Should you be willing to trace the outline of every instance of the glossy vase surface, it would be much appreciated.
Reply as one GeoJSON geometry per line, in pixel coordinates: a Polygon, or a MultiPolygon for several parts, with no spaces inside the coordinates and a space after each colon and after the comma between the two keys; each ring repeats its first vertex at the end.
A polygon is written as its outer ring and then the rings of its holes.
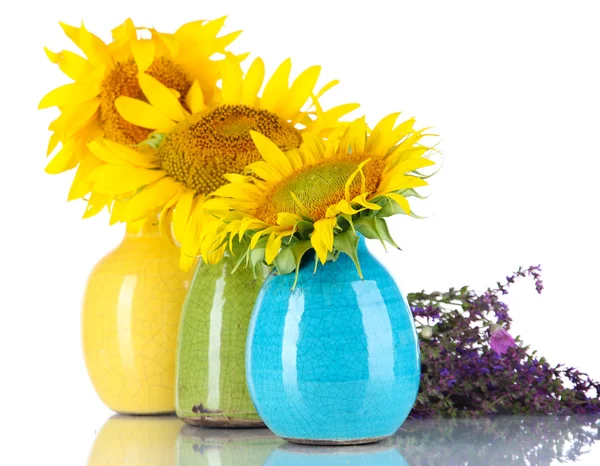
{"type": "Polygon", "coordinates": [[[111,409],[119,413],[136,414],[154,414],[175,412],[175,380],[177,337],[181,310],[193,273],[182,272],[178,265],[180,250],[159,232],[158,227],[149,222],[140,232],[127,232],[121,244],[98,263],[89,277],[84,299],[82,315],[83,350],[87,369],[93,385],[101,400],[111,409]]]}
{"type": "Polygon", "coordinates": [[[264,280],[263,271],[255,278],[250,269],[241,267],[233,274],[235,260],[226,255],[221,262],[215,265],[203,264],[198,267],[190,288],[184,307],[181,324],[178,354],[176,411],[178,416],[188,424],[218,427],[260,427],[264,426],[255,409],[248,391],[245,374],[245,346],[249,322],[253,307],[264,280]]]}
{"type": "Polygon", "coordinates": [[[354,264],[348,255],[341,254],[336,262],[328,262],[314,273],[314,262],[310,261],[300,267],[298,284],[292,292],[294,275],[269,275],[256,302],[250,325],[246,354],[248,383],[251,395],[260,416],[274,433],[292,442],[312,444],[356,444],[376,441],[395,433],[409,414],[417,395],[420,378],[420,358],[418,339],[409,306],[390,274],[369,252],[361,238],[358,254],[364,278],[360,279],[354,264]]]}

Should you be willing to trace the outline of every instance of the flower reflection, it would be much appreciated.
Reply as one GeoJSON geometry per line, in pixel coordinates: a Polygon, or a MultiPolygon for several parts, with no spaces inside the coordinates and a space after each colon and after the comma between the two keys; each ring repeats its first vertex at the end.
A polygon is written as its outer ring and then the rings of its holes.
{"type": "Polygon", "coordinates": [[[124,465],[131,466],[147,466],[152,465],[169,466],[177,464],[177,457],[175,448],[177,436],[183,424],[179,419],[173,416],[135,416],[115,415],[108,419],[98,434],[88,458],[88,466],[124,465]]]}
{"type": "Polygon", "coordinates": [[[559,463],[575,462],[588,452],[594,443],[600,440],[600,415],[548,416],[501,416],[471,419],[446,419],[434,418],[423,420],[408,420],[392,440],[403,453],[410,464],[419,466],[448,464],[457,465],[478,465],[497,466],[529,465],[544,466],[559,463]]]}

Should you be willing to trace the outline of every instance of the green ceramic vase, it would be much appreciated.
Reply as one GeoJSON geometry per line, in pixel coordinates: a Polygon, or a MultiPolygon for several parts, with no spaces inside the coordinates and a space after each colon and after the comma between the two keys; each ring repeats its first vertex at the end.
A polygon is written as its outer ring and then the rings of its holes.
{"type": "Polygon", "coordinates": [[[217,265],[202,264],[198,267],[190,287],[183,309],[179,339],[176,390],[176,410],[178,417],[188,424],[218,427],[260,427],[264,426],[250,398],[245,376],[245,345],[249,322],[253,307],[266,275],[265,271],[259,271],[256,279],[249,268],[241,267],[233,274],[234,259],[227,256],[217,265]]]}

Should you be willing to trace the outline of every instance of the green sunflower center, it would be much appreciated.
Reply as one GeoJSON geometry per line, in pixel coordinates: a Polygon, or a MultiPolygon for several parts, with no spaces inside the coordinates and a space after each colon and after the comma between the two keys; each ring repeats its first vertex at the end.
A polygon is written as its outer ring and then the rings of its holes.
{"type": "MultiPolygon", "coordinates": [[[[116,109],[114,103],[119,96],[125,96],[148,102],[138,83],[138,68],[134,61],[118,63],[101,84],[100,101],[100,125],[106,137],[113,141],[128,145],[136,144],[147,138],[151,130],[137,126],[123,119],[116,109]]],[[[192,84],[183,68],[165,58],[156,58],[146,72],[168,87],[176,90],[181,94],[180,102],[185,105],[184,99],[192,84]]]]}
{"type": "Polygon", "coordinates": [[[174,178],[199,193],[209,194],[227,182],[222,176],[228,173],[243,173],[246,166],[262,159],[251,138],[249,131],[254,130],[271,139],[281,150],[285,151],[300,147],[302,140],[300,133],[290,124],[271,112],[242,105],[222,105],[188,122],[182,123],[172,132],[167,135],[159,147],[157,152],[162,168],[174,178]]]}
{"type": "MultiPolygon", "coordinates": [[[[363,154],[356,154],[341,158],[329,159],[310,167],[305,168],[291,175],[274,186],[267,194],[263,203],[257,211],[257,216],[269,224],[276,224],[277,214],[283,212],[303,214],[315,221],[324,218],[328,208],[345,198],[345,184],[363,160],[371,159],[363,168],[366,192],[374,193],[377,189],[385,166],[384,160],[380,157],[363,154]],[[303,206],[303,208],[292,198],[292,192],[303,206]]],[[[350,186],[350,199],[362,193],[362,178],[360,174],[355,177],[350,186]]]]}

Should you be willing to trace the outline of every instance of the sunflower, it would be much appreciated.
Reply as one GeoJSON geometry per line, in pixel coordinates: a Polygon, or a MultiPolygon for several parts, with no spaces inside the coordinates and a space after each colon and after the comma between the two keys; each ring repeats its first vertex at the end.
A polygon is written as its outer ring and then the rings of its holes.
{"type": "Polygon", "coordinates": [[[426,132],[413,129],[414,118],[394,126],[400,114],[396,113],[383,118],[370,133],[362,117],[351,123],[340,136],[326,140],[313,133],[304,133],[301,147],[286,153],[265,135],[252,131],[251,136],[263,159],[249,166],[252,176],[228,175],[229,183],[216,190],[214,202],[221,201],[220,209],[222,224],[217,234],[202,239],[202,246],[206,253],[228,241],[231,247],[241,244],[242,252],[238,254],[240,263],[245,259],[255,264],[263,260],[268,264],[275,264],[282,274],[297,269],[304,254],[311,249],[315,250],[317,260],[323,264],[341,251],[350,255],[360,271],[356,253],[359,238],[357,232],[369,238],[376,238],[396,246],[388,231],[385,218],[394,214],[412,214],[407,197],[419,196],[415,189],[427,184],[425,175],[418,170],[435,164],[429,159],[433,149],[420,143],[426,132]]]}
{"type": "MultiPolygon", "coordinates": [[[[213,230],[208,226],[220,224],[206,209],[214,209],[220,203],[206,198],[228,181],[223,176],[228,173],[243,173],[245,167],[260,160],[260,155],[249,133],[254,131],[269,138],[275,146],[285,151],[297,148],[302,144],[302,134],[307,131],[325,136],[341,125],[339,118],[356,108],[358,104],[345,104],[323,112],[318,99],[338,81],[329,82],[316,94],[314,90],[321,68],[317,66],[306,69],[290,84],[291,60],[285,60],[266,83],[263,92],[264,66],[260,58],[256,59],[244,75],[237,58],[229,56],[222,64],[222,81],[212,102],[206,102],[200,88],[194,84],[185,95],[177,93],[147,73],[140,73],[138,80],[147,101],[125,96],[116,99],[115,106],[125,121],[152,132],[151,137],[134,149],[105,139],[100,139],[89,144],[90,151],[106,164],[95,169],[89,177],[93,192],[117,199],[112,216],[120,221],[133,222],[159,213],[165,232],[171,231],[182,247],[182,268],[188,268],[199,254],[200,247],[198,238],[213,230]]],[[[211,254],[207,251],[203,258],[211,262],[211,254]]]]}
{"type": "MultiPolygon", "coordinates": [[[[69,51],[53,52],[46,48],[46,54],[73,82],[54,89],[41,100],[38,108],[58,107],[61,113],[48,127],[53,133],[50,138],[47,154],[53,154],[60,143],[61,147],[46,167],[46,172],[54,174],[78,167],[68,198],[70,200],[85,197],[91,190],[86,176],[103,163],[87,149],[87,142],[102,136],[108,140],[128,145],[138,143],[146,139],[151,131],[131,123],[121,117],[114,105],[116,99],[122,96],[146,99],[136,76],[141,72],[171,89],[174,94],[185,96],[193,88],[210,100],[218,77],[218,63],[210,58],[215,53],[225,53],[225,48],[239,35],[240,31],[217,37],[224,23],[225,17],[212,21],[196,21],[183,25],[173,34],[165,34],[152,29],[136,28],[130,18],[112,31],[113,41],[107,45],[83,26],[79,28],[60,23],[64,32],[81,50],[85,57],[69,51]],[[138,30],[150,31],[150,39],[138,38],[138,30]]],[[[112,197],[92,192],[84,217],[93,216],[112,202],[112,197]]],[[[185,101],[181,98],[181,105],[186,106],[185,101]]]]}

